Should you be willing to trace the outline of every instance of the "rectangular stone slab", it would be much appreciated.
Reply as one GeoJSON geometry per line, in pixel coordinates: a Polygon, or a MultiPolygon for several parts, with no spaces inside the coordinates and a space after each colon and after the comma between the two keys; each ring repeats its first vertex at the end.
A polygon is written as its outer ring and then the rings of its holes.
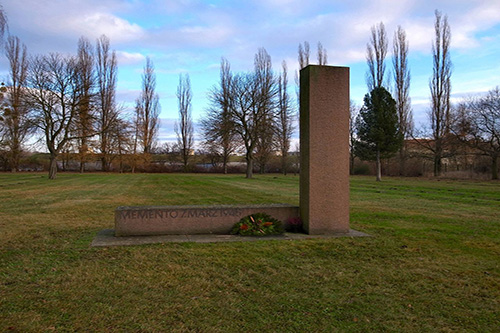
{"type": "Polygon", "coordinates": [[[245,216],[256,213],[266,213],[275,218],[283,222],[285,226],[290,218],[299,218],[299,208],[295,206],[284,204],[274,204],[272,205],[231,205],[197,206],[148,206],[132,207],[126,206],[118,207],[115,211],[115,236],[171,235],[208,234],[228,234],[235,223],[245,216]]]}
{"type": "Polygon", "coordinates": [[[300,211],[305,230],[311,235],[320,234],[345,233],[349,231],[349,68],[328,66],[310,65],[300,71],[300,211]]]}

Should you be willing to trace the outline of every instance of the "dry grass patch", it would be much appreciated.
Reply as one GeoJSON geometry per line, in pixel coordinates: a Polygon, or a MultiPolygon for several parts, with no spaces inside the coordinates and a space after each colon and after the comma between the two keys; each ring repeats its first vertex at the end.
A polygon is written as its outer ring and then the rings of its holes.
{"type": "Polygon", "coordinates": [[[280,203],[298,204],[298,177],[262,176],[247,181],[240,175],[193,175],[159,174],[151,175],[63,174],[53,183],[40,174],[0,174],[0,330],[37,331],[170,331],[174,332],[327,331],[436,331],[495,332],[500,325],[500,196],[499,183],[387,178],[383,183],[375,183],[372,178],[358,177],[351,178],[351,222],[353,228],[372,234],[372,238],[203,244],[186,243],[110,248],[90,248],[89,244],[99,230],[113,227],[113,210],[120,205],[280,203]]]}

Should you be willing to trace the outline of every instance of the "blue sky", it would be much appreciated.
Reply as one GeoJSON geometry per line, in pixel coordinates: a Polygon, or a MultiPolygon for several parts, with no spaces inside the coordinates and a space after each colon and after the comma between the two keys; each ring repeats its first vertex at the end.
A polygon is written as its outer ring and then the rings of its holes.
{"type": "MultiPolygon", "coordinates": [[[[365,82],[366,63],[365,57],[370,27],[383,21],[391,41],[398,24],[406,30],[410,44],[411,96],[416,126],[426,122],[426,113],[429,107],[429,80],[432,70],[431,44],[434,37],[433,26],[435,8],[448,16],[452,34],[452,94],[454,102],[467,95],[485,92],[500,84],[500,0],[451,0],[325,1],[304,0],[208,1],[184,0],[175,1],[98,0],[1,0],[8,17],[10,33],[19,37],[27,45],[29,54],[54,52],[75,53],[79,37],[83,35],[93,41],[103,33],[110,38],[112,48],[117,52],[119,64],[118,91],[117,101],[130,109],[140,92],[142,70],[147,55],[154,61],[157,78],[157,88],[162,106],[160,140],[175,141],[173,123],[178,118],[176,91],[180,73],[188,73],[191,79],[193,94],[193,117],[196,122],[207,108],[207,92],[218,81],[220,60],[222,56],[228,59],[234,71],[247,71],[252,69],[254,55],[259,47],[264,47],[272,57],[275,70],[279,71],[282,60],[288,63],[291,93],[295,97],[293,77],[297,67],[297,47],[300,42],[307,41],[311,44],[311,59],[315,62],[316,45],[319,40],[328,51],[328,64],[351,67],[351,99],[360,105],[367,90],[365,82]]],[[[0,77],[6,76],[6,63],[4,57],[0,61],[0,77]]],[[[391,68],[391,60],[388,56],[387,69],[391,68]]]]}

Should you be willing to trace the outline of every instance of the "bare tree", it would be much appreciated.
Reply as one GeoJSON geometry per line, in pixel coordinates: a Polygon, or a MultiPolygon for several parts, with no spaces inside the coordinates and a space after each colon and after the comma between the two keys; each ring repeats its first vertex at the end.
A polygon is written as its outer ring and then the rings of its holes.
{"type": "Polygon", "coordinates": [[[431,106],[430,117],[433,145],[428,148],[433,152],[434,162],[434,176],[439,176],[442,171],[442,161],[445,144],[446,139],[450,131],[450,102],[452,65],[450,57],[450,52],[451,32],[446,15],[443,17],[441,13],[435,10],[435,39],[432,46],[433,60],[433,73],[429,83],[431,94],[431,106]]]}
{"type": "Polygon", "coordinates": [[[124,172],[125,166],[126,161],[127,163],[127,158],[132,150],[133,140],[133,129],[131,125],[128,121],[124,119],[118,118],[113,124],[111,128],[110,135],[111,145],[112,149],[112,153],[117,156],[119,165],[118,169],[120,173],[124,172]]]}
{"type": "Polygon", "coordinates": [[[80,95],[80,90],[78,86],[77,73],[77,60],[73,57],[65,57],[57,53],[53,53],[47,56],[38,56],[32,59],[29,69],[28,82],[29,102],[34,114],[37,125],[43,134],[50,157],[49,179],[55,179],[57,172],[57,158],[62,151],[72,139],[76,138],[72,136],[73,130],[74,122],[77,115],[80,95]]]}
{"type": "Polygon", "coordinates": [[[5,49],[7,58],[9,63],[9,71],[6,104],[3,116],[3,132],[4,142],[8,150],[8,158],[10,169],[14,172],[19,170],[20,157],[22,152],[22,145],[34,126],[29,116],[29,108],[26,102],[26,88],[28,69],[28,62],[26,45],[22,44],[18,37],[9,36],[5,49]]]}
{"type": "Polygon", "coordinates": [[[139,116],[139,141],[142,146],[143,154],[150,154],[155,147],[159,124],[159,115],[160,111],[159,96],[155,91],[156,87],[156,76],[154,72],[154,66],[150,58],[146,57],[146,65],[142,77],[142,92],[140,97],[136,101],[136,106],[139,116]]]}
{"type": "Polygon", "coordinates": [[[230,155],[234,153],[239,145],[234,129],[234,125],[232,120],[230,111],[232,76],[229,63],[226,59],[222,58],[221,62],[220,77],[220,81],[219,86],[214,87],[209,94],[209,99],[211,104],[207,111],[206,115],[201,121],[201,126],[207,149],[213,154],[220,155],[222,162],[224,175],[226,173],[230,155]]]}
{"type": "Polygon", "coordinates": [[[327,65],[327,52],[325,48],[323,46],[321,42],[318,42],[317,49],[318,49],[317,53],[318,52],[317,56],[318,58],[318,65],[327,65]]]}
{"type": "MultiPolygon", "coordinates": [[[[295,72],[294,78],[296,90],[296,96],[297,104],[300,110],[300,70],[304,68],[309,65],[309,63],[310,51],[309,44],[306,40],[303,47],[301,43],[300,42],[298,49],[298,54],[299,70],[295,72]]],[[[318,58],[319,56],[319,51],[318,53],[318,58]]]]}
{"type": "Polygon", "coordinates": [[[455,122],[453,131],[461,142],[481,152],[482,155],[488,156],[491,160],[491,175],[492,179],[498,179],[498,160],[500,157],[500,89],[497,87],[489,92],[486,96],[475,98],[471,98],[458,107],[463,111],[458,113],[459,119],[455,122]]]}
{"type": "MultiPolygon", "coordinates": [[[[278,93],[277,86],[277,81],[272,69],[271,57],[264,48],[260,48],[255,56],[254,65],[254,83],[253,100],[254,102],[253,113],[257,115],[254,120],[259,119],[255,127],[256,135],[255,146],[259,159],[260,172],[264,174],[267,163],[274,148],[274,135],[276,131],[275,126],[275,114],[276,98],[278,93]]],[[[309,47],[307,44],[307,52],[309,52],[309,47]]]]}
{"type": "Polygon", "coordinates": [[[303,45],[300,42],[298,49],[298,55],[299,69],[305,68],[309,64],[310,52],[310,48],[309,44],[306,40],[303,45]]]}
{"type": "Polygon", "coordinates": [[[175,131],[177,135],[177,141],[180,148],[185,172],[188,170],[188,164],[193,148],[193,126],[191,114],[191,103],[192,97],[190,79],[187,73],[184,77],[181,73],[179,77],[179,84],[177,90],[177,94],[179,109],[179,122],[176,122],[175,127],[175,131]]]}
{"type": "Polygon", "coordinates": [[[3,39],[5,32],[8,28],[7,17],[2,5],[0,3],[0,41],[3,41],[3,39]]]}
{"type": "Polygon", "coordinates": [[[118,116],[115,99],[116,93],[117,65],[116,52],[110,50],[110,43],[108,38],[104,34],[97,40],[96,51],[96,70],[97,92],[97,131],[99,134],[99,148],[101,156],[102,168],[103,171],[108,171],[111,159],[110,150],[110,132],[112,127],[118,116]]]}
{"type": "Polygon", "coordinates": [[[369,70],[366,75],[368,90],[371,91],[375,88],[383,87],[384,83],[385,65],[385,60],[388,48],[388,41],[384,24],[381,21],[379,24],[371,28],[371,35],[369,43],[367,45],[367,53],[366,57],[369,70]]]}
{"type": "Polygon", "coordinates": [[[411,101],[409,96],[410,84],[410,70],[408,64],[408,57],[409,45],[406,36],[405,30],[400,26],[398,26],[398,30],[395,32],[393,42],[393,71],[395,86],[395,94],[396,106],[398,114],[400,132],[403,134],[405,142],[402,146],[399,152],[399,159],[400,163],[399,168],[399,174],[404,175],[406,156],[406,140],[412,136],[413,132],[413,120],[411,106],[411,101]]]}
{"type": "Polygon", "coordinates": [[[253,73],[246,73],[234,75],[231,86],[231,95],[232,101],[230,104],[231,117],[234,123],[236,132],[241,139],[245,148],[245,157],[247,165],[246,172],[246,178],[252,178],[253,172],[254,152],[258,139],[262,132],[271,129],[266,129],[264,125],[269,116],[273,111],[277,92],[277,87],[276,80],[272,71],[271,58],[265,49],[261,48],[255,56],[254,64],[255,68],[253,73]]]}
{"type": "Polygon", "coordinates": [[[354,147],[356,140],[356,120],[359,114],[359,110],[358,106],[355,105],[354,101],[350,100],[350,105],[349,112],[350,110],[349,125],[349,141],[350,161],[349,168],[350,172],[350,176],[354,174],[354,164],[356,155],[355,152],[355,147],[354,147]]]}
{"type": "Polygon", "coordinates": [[[276,121],[277,141],[280,153],[281,153],[281,167],[283,175],[287,175],[287,172],[289,164],[289,159],[288,157],[290,148],[291,138],[294,129],[293,122],[294,112],[288,92],[288,84],[287,65],[284,60],[282,63],[282,72],[278,80],[278,113],[276,121]]]}
{"type": "Polygon", "coordinates": [[[262,130],[259,131],[256,142],[254,156],[257,165],[259,169],[259,173],[262,174],[266,173],[269,162],[272,154],[275,150],[276,146],[276,141],[277,125],[273,119],[274,115],[271,113],[267,113],[262,119],[261,124],[262,130]]]}
{"type": "Polygon", "coordinates": [[[234,130],[240,138],[245,148],[245,158],[247,166],[246,171],[246,178],[252,178],[253,168],[254,152],[258,134],[258,128],[262,121],[262,117],[259,111],[256,107],[256,101],[254,100],[255,82],[253,73],[241,73],[234,75],[231,84],[231,95],[232,102],[228,105],[230,106],[231,118],[235,126],[234,130]]]}
{"type": "MultiPolygon", "coordinates": [[[[141,108],[136,105],[135,109],[134,110],[134,116],[132,122],[132,132],[133,134],[131,163],[131,169],[132,173],[134,173],[136,169],[138,162],[139,140],[140,131],[141,127],[140,122],[141,124],[141,108]]],[[[136,102],[137,104],[137,99],[136,102]]]]}
{"type": "Polygon", "coordinates": [[[85,168],[85,164],[88,160],[89,156],[89,138],[95,134],[94,127],[93,103],[95,79],[94,62],[94,54],[92,45],[86,38],[82,37],[78,41],[77,64],[77,77],[80,97],[75,129],[79,138],[77,142],[77,146],[79,161],[79,166],[80,172],[84,172],[85,168]]]}

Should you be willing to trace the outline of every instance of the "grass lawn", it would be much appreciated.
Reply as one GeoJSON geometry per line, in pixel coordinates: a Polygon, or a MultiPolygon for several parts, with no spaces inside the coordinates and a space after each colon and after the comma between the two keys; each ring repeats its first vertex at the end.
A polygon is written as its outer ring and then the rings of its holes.
{"type": "Polygon", "coordinates": [[[150,205],[280,203],[298,204],[298,176],[267,175],[247,180],[241,175],[127,174],[59,174],[57,180],[49,181],[46,174],[21,173],[17,174],[0,174],[0,330],[37,331],[128,331],[217,332],[322,332],[341,331],[498,332],[500,328],[500,182],[483,182],[388,178],[377,184],[372,177],[351,177],[351,228],[371,234],[375,237],[207,244],[186,243],[107,248],[90,248],[91,241],[99,230],[113,227],[114,208],[121,205],[150,205]]]}

